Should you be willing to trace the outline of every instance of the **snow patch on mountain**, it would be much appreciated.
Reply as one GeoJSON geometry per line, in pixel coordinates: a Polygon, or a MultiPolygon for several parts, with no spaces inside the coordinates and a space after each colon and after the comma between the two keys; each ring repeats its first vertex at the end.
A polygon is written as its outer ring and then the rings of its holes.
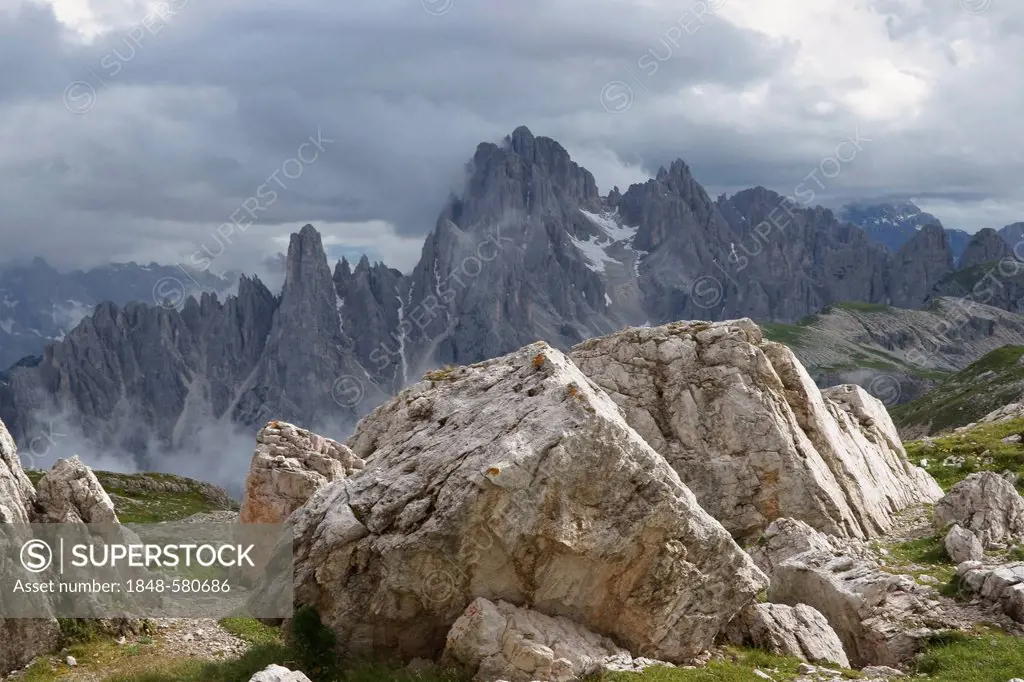
{"type": "Polygon", "coordinates": [[[595,272],[603,274],[608,263],[619,264],[621,261],[608,255],[606,249],[614,245],[621,245],[624,249],[633,251],[632,242],[636,235],[638,228],[622,225],[619,221],[617,211],[598,214],[579,209],[581,213],[599,230],[600,234],[585,240],[571,237],[574,244],[580,251],[588,262],[587,267],[595,272]]]}

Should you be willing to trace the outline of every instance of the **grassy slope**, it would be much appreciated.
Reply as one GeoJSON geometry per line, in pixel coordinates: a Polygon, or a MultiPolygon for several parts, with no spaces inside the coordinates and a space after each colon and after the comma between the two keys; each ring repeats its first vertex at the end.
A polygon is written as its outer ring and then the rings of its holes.
{"type": "Polygon", "coordinates": [[[1024,418],[980,425],[966,432],[950,434],[925,440],[911,441],[904,444],[911,462],[917,463],[924,458],[928,461],[927,469],[945,491],[971,473],[978,471],[992,471],[998,473],[1010,471],[1021,475],[1016,486],[1024,494],[1024,446],[1020,443],[1003,443],[1003,438],[1017,434],[1024,434],[1024,418]],[[965,462],[961,468],[943,466],[942,461],[951,456],[963,457],[965,462]]]}
{"type": "Polygon", "coordinates": [[[946,379],[926,394],[914,401],[892,408],[891,413],[896,425],[905,430],[926,430],[930,433],[936,433],[973,422],[1002,406],[1020,399],[1024,383],[1024,368],[1016,365],[1024,353],[1024,346],[1006,346],[987,354],[963,370],[946,379]]]}
{"type": "MultiPolygon", "coordinates": [[[[216,492],[211,486],[192,479],[165,473],[154,473],[124,474],[100,471],[93,472],[111,497],[121,523],[152,523],[177,520],[202,512],[237,509],[237,504],[216,492]],[[159,490],[165,487],[169,490],[159,490]]],[[[35,486],[45,472],[38,470],[25,471],[35,486]]]]}
{"type": "Polygon", "coordinates": [[[847,354],[847,361],[834,366],[808,367],[823,372],[832,372],[866,368],[933,380],[945,378],[948,374],[910,364],[880,349],[852,342],[845,338],[840,338],[834,333],[818,328],[823,316],[827,316],[835,310],[842,310],[862,314],[888,314],[897,310],[889,306],[858,302],[840,302],[824,308],[818,313],[802,319],[795,324],[759,322],[767,338],[791,347],[800,355],[800,349],[830,349],[847,354]]]}

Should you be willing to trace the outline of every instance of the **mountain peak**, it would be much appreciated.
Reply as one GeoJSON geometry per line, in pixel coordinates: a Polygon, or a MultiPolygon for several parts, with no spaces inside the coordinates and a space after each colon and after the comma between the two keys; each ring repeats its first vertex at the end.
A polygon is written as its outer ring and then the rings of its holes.
{"type": "Polygon", "coordinates": [[[530,129],[524,125],[514,129],[509,139],[512,144],[513,148],[521,147],[532,144],[536,139],[530,129]]]}
{"type": "Polygon", "coordinates": [[[991,228],[984,228],[972,236],[972,237],[961,257],[959,267],[963,269],[983,264],[998,261],[1012,254],[1010,246],[997,231],[991,228]]]}
{"type": "Polygon", "coordinates": [[[693,176],[688,165],[681,159],[677,158],[676,160],[672,161],[667,170],[663,165],[658,171],[656,179],[662,181],[671,178],[687,179],[693,176]]]}

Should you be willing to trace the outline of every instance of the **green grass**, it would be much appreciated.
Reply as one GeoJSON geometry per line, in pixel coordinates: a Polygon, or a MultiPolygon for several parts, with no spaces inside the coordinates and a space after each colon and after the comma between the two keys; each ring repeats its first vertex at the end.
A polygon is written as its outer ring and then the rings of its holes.
{"type": "Polygon", "coordinates": [[[833,304],[833,307],[838,309],[858,312],[877,313],[887,313],[893,311],[892,307],[887,305],[853,301],[844,301],[833,304]]]}
{"type": "Polygon", "coordinates": [[[945,551],[943,540],[944,536],[937,535],[919,539],[885,546],[888,552],[884,559],[883,569],[889,572],[911,576],[917,579],[924,575],[932,576],[945,586],[952,584],[956,576],[956,567],[945,551]]]}
{"type": "Polygon", "coordinates": [[[207,662],[188,660],[164,663],[152,669],[118,674],[104,678],[104,682],[247,682],[252,675],[273,663],[295,670],[301,670],[308,675],[313,682],[468,682],[465,677],[451,670],[439,668],[422,672],[411,671],[401,665],[378,662],[354,662],[343,667],[340,672],[327,676],[320,675],[304,667],[297,658],[294,651],[283,645],[256,645],[241,657],[225,661],[207,662]]]}
{"type": "Polygon", "coordinates": [[[218,622],[226,631],[247,642],[257,645],[280,644],[283,639],[279,628],[266,625],[253,618],[223,618],[218,622]]]}
{"type": "Polygon", "coordinates": [[[1024,434],[1024,419],[980,425],[966,432],[931,438],[932,446],[923,440],[904,443],[909,459],[916,463],[921,459],[928,459],[927,470],[945,491],[977,470],[1001,473],[1008,470],[1021,475],[1017,484],[1018,489],[1024,494],[1024,446],[1020,443],[1003,443],[1002,439],[1013,434],[1024,434]],[[951,456],[963,457],[966,463],[960,468],[942,466],[942,461],[951,456]]]}
{"type": "Polygon", "coordinates": [[[987,354],[961,371],[947,378],[926,394],[915,400],[893,408],[890,412],[896,424],[902,427],[929,427],[927,432],[936,433],[976,421],[993,410],[1019,399],[1024,388],[1024,367],[1018,367],[1017,362],[1024,353],[1024,346],[1005,346],[987,354]],[[989,372],[995,373],[990,376],[982,376],[989,372]]]}
{"type": "Polygon", "coordinates": [[[784,344],[791,347],[799,346],[804,339],[807,333],[805,328],[798,325],[794,325],[778,323],[767,323],[759,323],[766,338],[775,342],[784,344]]]}
{"type": "Polygon", "coordinates": [[[116,489],[107,489],[114,501],[119,520],[123,523],[157,523],[163,521],[173,521],[183,519],[194,514],[216,510],[205,497],[198,493],[174,493],[168,492],[158,493],[150,492],[138,494],[128,494],[116,489]]]}
{"type": "Polygon", "coordinates": [[[995,630],[983,630],[973,634],[956,633],[937,637],[916,663],[916,680],[927,680],[931,682],[1005,682],[1024,673],[1024,640],[995,630]]]}
{"type": "MultiPolygon", "coordinates": [[[[195,480],[171,474],[152,472],[126,474],[93,470],[95,475],[112,500],[121,523],[151,523],[180,520],[197,513],[237,509],[237,503],[229,499],[219,499],[210,492],[211,486],[195,480]],[[147,485],[159,487],[166,484],[186,488],[182,491],[151,489],[146,489],[147,485]]],[[[26,474],[35,487],[46,472],[39,470],[27,470],[26,474]]]]}

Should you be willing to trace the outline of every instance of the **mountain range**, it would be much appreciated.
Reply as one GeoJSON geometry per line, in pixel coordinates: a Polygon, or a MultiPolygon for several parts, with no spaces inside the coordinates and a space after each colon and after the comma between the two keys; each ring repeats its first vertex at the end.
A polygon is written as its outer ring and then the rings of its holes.
{"type": "MultiPolygon", "coordinates": [[[[910,201],[900,201],[893,203],[858,203],[845,205],[838,215],[841,220],[855,224],[866,232],[872,240],[896,252],[915,235],[918,230],[927,225],[942,225],[934,215],[922,211],[917,205],[910,201]]],[[[946,229],[954,259],[958,262],[971,238],[970,234],[963,230],[946,229]]]]}
{"type": "Polygon", "coordinates": [[[28,263],[18,264],[0,264],[0,368],[7,368],[25,356],[38,355],[48,343],[59,341],[95,309],[97,304],[108,300],[122,306],[130,301],[163,302],[155,300],[157,295],[174,298],[174,305],[180,304],[186,295],[200,291],[227,292],[234,284],[237,277],[233,274],[222,276],[200,271],[184,271],[178,267],[155,264],[141,265],[131,262],[69,272],[59,272],[40,257],[28,263]]]}
{"type": "MultiPolygon", "coordinates": [[[[467,364],[497,357],[541,338],[560,349],[629,326],[656,325],[680,319],[751,319],[792,324],[831,305],[849,300],[908,309],[926,309],[938,287],[952,287],[961,273],[948,232],[936,223],[923,224],[894,252],[825,207],[800,205],[762,186],[712,198],[679,159],[647,181],[601,195],[592,174],[574,162],[559,143],[520,126],[500,143],[480,143],[469,163],[463,192],[450,197],[424,244],[419,261],[409,275],[367,259],[329,265],[319,233],[309,224],[290,238],[283,289],[275,295],[256,277],[240,277],[237,294],[223,299],[209,291],[176,307],[106,302],[36,357],[26,359],[0,375],[0,414],[19,443],[28,442],[55,417],[104,450],[124,450],[151,469],[165,451],[187,449],[209,425],[250,427],[275,418],[342,437],[359,417],[427,369],[449,364],[467,364]]],[[[972,237],[960,257],[976,270],[1009,248],[992,230],[972,237]]]]}

